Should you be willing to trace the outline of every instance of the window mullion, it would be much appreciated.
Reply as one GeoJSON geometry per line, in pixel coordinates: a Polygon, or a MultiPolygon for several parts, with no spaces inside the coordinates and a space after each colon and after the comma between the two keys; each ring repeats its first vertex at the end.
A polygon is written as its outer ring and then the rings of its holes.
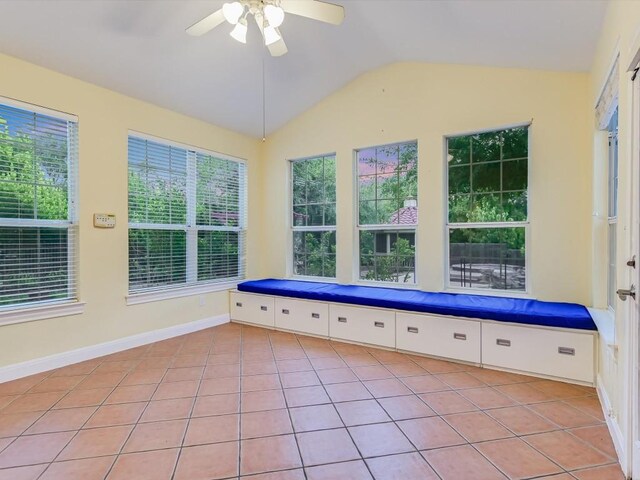
{"type": "Polygon", "coordinates": [[[187,212],[186,213],[187,218],[186,257],[186,279],[187,283],[193,283],[197,281],[197,240],[198,236],[196,224],[196,218],[197,184],[196,180],[197,172],[197,157],[196,153],[192,151],[187,151],[187,166],[186,197],[187,212]]]}

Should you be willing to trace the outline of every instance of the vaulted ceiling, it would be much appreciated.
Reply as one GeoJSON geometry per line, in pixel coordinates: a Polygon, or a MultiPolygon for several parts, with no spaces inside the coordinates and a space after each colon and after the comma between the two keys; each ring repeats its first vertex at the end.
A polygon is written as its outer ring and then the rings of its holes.
{"type": "Polygon", "coordinates": [[[280,29],[290,51],[283,57],[271,58],[261,43],[257,27],[250,25],[247,45],[239,44],[228,35],[232,27],[226,23],[199,39],[185,35],[185,28],[220,7],[223,0],[144,0],[130,1],[108,0],[3,0],[0,6],[0,51],[140,99],[255,137],[262,136],[262,71],[264,62],[266,85],[266,132],[275,130],[359,75],[383,65],[401,61],[417,61],[573,71],[589,70],[607,3],[599,0],[464,0],[452,1],[390,0],[333,0],[346,8],[346,20],[338,27],[288,15],[280,29]]]}

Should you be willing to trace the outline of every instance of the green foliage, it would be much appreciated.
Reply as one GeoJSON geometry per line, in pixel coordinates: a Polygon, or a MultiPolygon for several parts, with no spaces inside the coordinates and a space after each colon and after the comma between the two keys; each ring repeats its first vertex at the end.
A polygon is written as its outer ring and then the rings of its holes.
{"type": "Polygon", "coordinates": [[[292,172],[293,186],[292,190],[293,210],[293,226],[334,226],[336,222],[336,175],[335,156],[314,158],[294,161],[292,165],[292,172]]]}
{"type": "Polygon", "coordinates": [[[294,272],[296,275],[329,277],[336,277],[336,240],[334,231],[315,231],[311,232],[295,231],[293,239],[294,265],[294,272]]]}
{"type": "Polygon", "coordinates": [[[418,171],[417,166],[417,142],[411,142],[398,145],[378,147],[372,156],[372,149],[358,152],[359,178],[359,224],[364,225],[389,224],[391,216],[399,209],[403,207],[406,200],[417,198],[418,171]]]}
{"type": "MultiPolygon", "coordinates": [[[[0,218],[15,219],[68,220],[67,183],[67,143],[52,135],[40,133],[37,137],[19,129],[11,133],[7,119],[0,118],[0,218]]],[[[66,228],[38,228],[34,227],[14,228],[0,228],[0,305],[25,303],[66,297],[67,277],[68,273],[67,258],[68,232],[66,228]],[[33,269],[34,257],[39,258],[38,270],[33,269]]]]}
{"type": "Polygon", "coordinates": [[[414,232],[380,231],[361,230],[360,235],[360,278],[367,280],[407,283],[414,283],[415,267],[415,236],[414,232]],[[379,238],[385,244],[389,235],[390,245],[390,252],[385,252],[376,251],[376,242],[379,238]]]}
{"type": "MultiPolygon", "coordinates": [[[[528,132],[527,126],[506,130],[452,138],[448,139],[449,179],[449,222],[454,223],[483,223],[523,221],[527,220],[528,132]]],[[[508,229],[465,229],[452,231],[451,243],[505,243],[509,249],[524,251],[525,244],[524,229],[518,228],[508,229]]]]}

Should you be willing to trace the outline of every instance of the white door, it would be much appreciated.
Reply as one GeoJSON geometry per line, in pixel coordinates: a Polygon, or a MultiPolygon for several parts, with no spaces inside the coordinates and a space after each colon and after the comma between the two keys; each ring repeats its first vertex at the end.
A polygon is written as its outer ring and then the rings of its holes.
{"type": "MultiPolygon", "coordinates": [[[[631,184],[631,221],[629,230],[632,266],[625,266],[628,271],[629,285],[635,285],[636,291],[640,283],[640,79],[636,76],[633,82],[632,107],[632,118],[630,129],[632,136],[632,154],[630,174],[631,184]]],[[[640,333],[640,298],[630,298],[631,302],[629,308],[628,329],[629,337],[630,365],[631,407],[631,441],[629,446],[632,478],[640,480],[640,333]]]]}

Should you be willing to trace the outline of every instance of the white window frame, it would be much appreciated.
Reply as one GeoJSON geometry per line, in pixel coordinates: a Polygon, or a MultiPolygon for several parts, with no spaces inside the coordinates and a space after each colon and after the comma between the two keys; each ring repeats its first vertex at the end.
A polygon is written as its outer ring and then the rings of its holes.
{"type": "MultiPolygon", "coordinates": [[[[617,277],[616,279],[617,267],[616,252],[617,248],[616,241],[617,237],[618,211],[617,186],[619,171],[618,126],[615,132],[608,131],[607,178],[607,307],[609,311],[615,312],[617,297],[615,293],[617,286],[617,277]],[[615,233],[612,240],[611,232],[612,226],[615,233]],[[615,166],[611,163],[615,155],[615,166]],[[612,215],[612,208],[614,212],[612,215]]],[[[618,107],[618,103],[616,99],[611,116],[612,118],[618,107]]]]}
{"type": "Polygon", "coordinates": [[[46,300],[28,303],[12,304],[0,307],[0,325],[14,324],[57,317],[82,314],[84,310],[85,303],[79,301],[80,293],[78,274],[78,242],[79,222],[78,207],[79,121],[78,116],[72,114],[6,97],[0,96],[0,103],[7,106],[51,117],[74,124],[74,128],[68,129],[67,142],[68,147],[67,204],[68,220],[7,219],[0,221],[0,226],[5,227],[28,228],[49,227],[66,228],[68,232],[67,249],[68,268],[67,283],[67,289],[73,291],[74,295],[64,299],[56,300],[46,300]]]}
{"type": "Polygon", "coordinates": [[[247,212],[248,207],[247,194],[248,171],[246,160],[221,153],[132,130],[128,130],[128,138],[132,137],[186,150],[187,154],[187,168],[186,197],[187,209],[186,224],[165,224],[128,222],[128,229],[165,230],[182,230],[186,232],[186,282],[147,288],[139,290],[130,291],[129,276],[127,273],[128,294],[125,296],[127,305],[131,305],[212,292],[227,290],[233,288],[246,277],[246,250],[247,212]],[[238,163],[244,166],[242,173],[244,177],[239,186],[239,197],[240,201],[238,223],[238,227],[198,225],[196,221],[196,203],[197,199],[196,190],[197,154],[210,156],[238,163]],[[238,259],[240,276],[236,278],[197,281],[197,243],[199,231],[232,231],[240,233],[238,249],[239,255],[238,259]]]}
{"type": "MultiPolygon", "coordinates": [[[[360,225],[360,199],[359,194],[360,192],[358,160],[358,152],[368,149],[386,147],[390,147],[412,143],[416,144],[417,152],[416,167],[419,175],[419,148],[417,139],[411,139],[409,140],[399,141],[369,146],[358,147],[353,150],[353,163],[354,193],[353,197],[354,203],[354,218],[353,253],[352,275],[355,284],[359,284],[367,286],[374,286],[396,288],[401,288],[411,290],[416,290],[420,289],[417,260],[418,256],[419,235],[418,228],[418,222],[414,225],[387,224],[371,225],[360,225]],[[369,280],[360,278],[360,231],[382,231],[384,230],[391,230],[399,232],[406,231],[414,233],[415,240],[414,255],[414,282],[409,283],[369,280]]],[[[419,192],[418,190],[416,201],[419,209],[419,192]]]]}
{"type": "Polygon", "coordinates": [[[532,215],[531,204],[531,171],[532,157],[531,153],[533,121],[524,122],[489,128],[448,134],[443,137],[443,167],[444,184],[443,192],[444,228],[444,291],[452,293],[459,293],[503,297],[534,298],[531,291],[532,266],[531,257],[531,220],[532,215]],[[519,128],[528,127],[527,186],[527,220],[515,222],[475,222],[471,223],[457,222],[449,223],[449,187],[448,140],[455,137],[468,136],[519,128]],[[450,280],[450,230],[455,229],[494,228],[517,228],[520,227],[525,229],[525,291],[453,286],[450,280]]]}
{"type": "MultiPolygon", "coordinates": [[[[295,273],[293,237],[295,232],[335,232],[337,237],[337,198],[336,199],[336,225],[329,226],[325,225],[319,226],[295,226],[293,219],[294,214],[293,195],[293,187],[294,183],[293,168],[294,163],[309,160],[329,157],[333,157],[336,167],[336,198],[337,196],[337,157],[336,152],[309,156],[287,160],[288,176],[289,180],[288,197],[288,222],[290,230],[287,246],[287,277],[300,280],[333,283],[337,283],[337,251],[336,254],[336,275],[332,277],[322,276],[300,275],[295,273]]],[[[336,239],[336,248],[337,246],[337,238],[336,239]]]]}

